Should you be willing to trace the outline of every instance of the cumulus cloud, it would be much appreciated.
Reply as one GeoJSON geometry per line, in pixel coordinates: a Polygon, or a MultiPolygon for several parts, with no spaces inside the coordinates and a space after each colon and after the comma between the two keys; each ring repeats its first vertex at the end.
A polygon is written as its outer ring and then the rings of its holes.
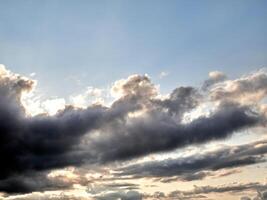
{"type": "MultiPolygon", "coordinates": [[[[229,98],[225,101],[224,96],[209,115],[201,116],[187,123],[183,123],[182,119],[185,113],[197,107],[202,98],[197,89],[190,87],[178,87],[165,99],[158,98],[158,90],[147,75],[133,75],[125,79],[115,82],[112,91],[117,98],[111,106],[97,105],[92,105],[85,108],[77,108],[71,105],[64,105],[55,115],[42,114],[34,116],[26,116],[25,108],[21,102],[23,94],[33,89],[36,82],[28,78],[13,73],[0,66],[0,73],[0,154],[1,158],[0,175],[0,191],[6,191],[8,180],[30,173],[34,174],[44,172],[48,170],[70,166],[80,166],[84,164],[99,164],[121,160],[127,160],[152,153],[168,151],[190,145],[199,144],[228,137],[235,132],[243,129],[264,125],[265,119],[258,108],[236,102],[233,94],[226,94],[229,98]],[[230,97],[234,99],[232,102],[230,97]]],[[[244,85],[250,85],[247,92],[244,86],[240,87],[246,94],[258,90],[262,90],[266,74],[256,78],[249,78],[244,85]]],[[[218,93],[214,87],[210,93],[218,93]]],[[[221,95],[215,95],[217,101],[221,95]]]]}
{"type": "Polygon", "coordinates": [[[222,81],[226,80],[227,76],[223,73],[219,71],[213,71],[209,73],[209,79],[208,79],[205,81],[204,82],[202,88],[204,90],[206,90],[213,85],[222,81]]]}
{"type": "Polygon", "coordinates": [[[210,90],[210,94],[212,99],[217,100],[221,100],[222,98],[226,100],[228,99],[232,101],[235,101],[248,104],[252,104],[256,102],[261,101],[265,96],[266,98],[267,90],[267,75],[265,71],[266,70],[259,70],[259,71],[246,75],[238,79],[232,80],[227,80],[214,85],[213,86],[210,90]]]}
{"type": "Polygon", "coordinates": [[[104,98],[102,97],[103,91],[103,89],[96,88],[92,87],[88,87],[82,94],[72,95],[70,98],[71,103],[76,107],[85,108],[91,104],[104,104],[104,98]]]}

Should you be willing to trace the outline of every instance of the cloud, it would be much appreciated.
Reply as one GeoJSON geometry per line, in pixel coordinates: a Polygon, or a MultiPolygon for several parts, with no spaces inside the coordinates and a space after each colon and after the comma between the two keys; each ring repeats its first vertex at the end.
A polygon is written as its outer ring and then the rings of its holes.
{"type": "Polygon", "coordinates": [[[67,189],[72,187],[72,184],[58,179],[49,179],[46,175],[45,173],[36,173],[34,174],[30,173],[26,173],[22,175],[20,175],[12,176],[8,178],[1,181],[0,182],[0,186],[1,190],[6,192],[9,193],[29,193],[35,191],[39,191],[39,192],[43,191],[56,190],[62,190],[67,189]]]}
{"type": "Polygon", "coordinates": [[[50,99],[43,102],[42,105],[43,106],[45,111],[50,115],[54,115],[60,110],[64,109],[65,107],[66,102],[65,101],[63,98],[60,98],[56,99],[50,99]]]}
{"type": "MultiPolygon", "coordinates": [[[[108,182],[110,183],[105,183],[97,184],[93,183],[88,185],[87,189],[87,193],[91,194],[97,197],[99,196],[99,194],[105,194],[105,199],[107,193],[109,195],[112,191],[112,194],[117,194],[121,192],[128,191],[138,190],[139,189],[139,185],[138,184],[123,182],[118,183],[114,182],[108,182]]],[[[100,196],[102,199],[103,195],[100,195],[100,196]]]]}
{"type": "MultiPolygon", "coordinates": [[[[128,176],[132,176],[136,178],[144,177],[159,178],[158,180],[164,182],[168,182],[180,180],[184,180],[188,181],[195,180],[199,180],[204,178],[207,176],[215,176],[214,172],[219,170],[235,168],[236,167],[251,165],[259,163],[265,162],[265,158],[264,155],[267,154],[267,141],[261,141],[244,145],[236,146],[232,146],[226,147],[213,151],[208,151],[204,153],[198,153],[193,155],[180,158],[172,159],[167,159],[159,161],[154,161],[144,162],[140,164],[134,164],[126,166],[127,167],[118,168],[115,174],[119,177],[128,176]]],[[[228,175],[227,173],[224,175],[228,175]]]]}
{"type": "Polygon", "coordinates": [[[183,116],[184,113],[191,110],[196,107],[199,103],[201,97],[197,90],[195,88],[191,87],[179,87],[175,89],[174,89],[170,95],[169,98],[161,100],[155,100],[156,105],[157,104],[164,109],[168,109],[167,110],[171,115],[175,115],[177,120],[181,120],[183,116]]]}
{"type": "Polygon", "coordinates": [[[186,146],[192,144],[200,144],[209,141],[221,139],[231,135],[233,132],[257,125],[263,119],[247,107],[239,106],[235,104],[224,104],[219,107],[209,116],[200,117],[187,124],[176,123],[178,122],[168,114],[163,112],[152,112],[148,113],[144,116],[125,121],[120,121],[110,125],[108,124],[102,127],[103,132],[107,134],[98,138],[93,139],[88,143],[93,143],[94,149],[99,152],[100,159],[104,161],[109,160],[125,159],[133,157],[145,155],[150,153],[173,150],[173,149],[186,146]]]}
{"type": "Polygon", "coordinates": [[[189,200],[206,199],[210,199],[207,196],[198,194],[190,194],[184,195],[180,193],[179,194],[174,192],[169,194],[166,194],[162,192],[158,192],[158,191],[153,194],[144,194],[144,199],[151,200],[174,200],[172,199],[179,200],[189,200]]]}
{"type": "Polygon", "coordinates": [[[243,193],[246,191],[252,191],[250,190],[257,191],[263,191],[267,189],[267,185],[256,182],[252,183],[248,183],[238,184],[239,183],[226,185],[216,186],[195,186],[193,190],[185,191],[181,191],[177,190],[170,193],[169,196],[170,197],[174,198],[178,197],[178,199],[183,197],[187,197],[187,196],[204,194],[205,195],[211,193],[238,193],[242,192],[243,193]]]}
{"type": "Polygon", "coordinates": [[[205,81],[204,82],[202,88],[203,90],[207,90],[210,87],[215,84],[223,81],[226,80],[227,76],[223,73],[219,71],[213,71],[209,73],[209,79],[208,79],[205,81]]]}
{"type": "Polygon", "coordinates": [[[0,66],[0,155],[1,159],[0,174],[0,191],[6,191],[8,180],[30,173],[34,174],[68,166],[80,166],[86,163],[100,165],[104,163],[144,156],[151,153],[168,151],[179,148],[225,138],[237,131],[262,125],[265,119],[260,111],[249,105],[243,105],[236,102],[222,100],[209,115],[201,116],[188,123],[183,123],[182,119],[185,113],[195,108],[202,101],[196,89],[191,87],[178,87],[165,99],[158,98],[158,90],[147,75],[133,75],[125,79],[116,81],[111,91],[118,97],[111,106],[93,105],[83,108],[77,108],[70,105],[66,105],[54,115],[42,114],[35,116],[27,116],[21,101],[23,94],[33,90],[36,82],[28,78],[13,73],[0,66]]]}
{"type": "Polygon", "coordinates": [[[164,71],[162,71],[161,73],[160,71],[159,78],[161,79],[169,75],[169,73],[164,71]]]}
{"type": "Polygon", "coordinates": [[[219,100],[223,99],[228,100],[235,101],[248,104],[253,104],[260,101],[266,96],[267,92],[267,75],[265,71],[266,70],[259,70],[259,71],[252,73],[249,74],[238,79],[232,80],[227,80],[213,85],[210,89],[210,94],[211,98],[215,100],[219,100]]]}
{"type": "Polygon", "coordinates": [[[83,94],[72,95],[70,98],[71,103],[76,107],[85,108],[91,104],[104,104],[104,98],[102,97],[103,93],[103,90],[98,88],[90,87],[88,87],[85,92],[81,93],[83,94]]]}
{"type": "Polygon", "coordinates": [[[141,200],[143,199],[142,196],[139,192],[135,191],[129,191],[127,192],[117,192],[111,193],[96,197],[97,200],[118,200],[116,199],[125,200],[141,200]]]}
{"type": "Polygon", "coordinates": [[[35,192],[31,193],[22,195],[17,195],[10,197],[6,197],[5,200],[41,200],[95,200],[94,198],[86,196],[86,197],[79,195],[70,194],[66,194],[61,192],[60,193],[44,192],[35,192]]]}
{"type": "Polygon", "coordinates": [[[247,196],[241,197],[241,199],[239,200],[267,200],[267,191],[263,191],[263,192],[258,191],[258,194],[253,198],[251,198],[247,196]]]}

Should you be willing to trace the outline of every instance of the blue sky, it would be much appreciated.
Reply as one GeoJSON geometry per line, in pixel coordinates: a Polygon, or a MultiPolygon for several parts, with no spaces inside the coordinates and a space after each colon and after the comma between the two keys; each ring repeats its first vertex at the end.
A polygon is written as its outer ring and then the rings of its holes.
{"type": "Polygon", "coordinates": [[[120,78],[124,78],[133,73],[149,74],[156,83],[160,83],[162,91],[170,91],[174,85],[197,85],[206,78],[209,71],[220,70],[231,76],[236,76],[266,66],[267,62],[267,50],[266,1],[257,0],[215,1],[156,1],[152,0],[140,1],[102,1],[59,1],[53,0],[39,1],[33,0],[17,1],[13,0],[5,1],[1,0],[0,5],[0,62],[13,71],[23,74],[35,72],[41,89],[52,96],[67,96],[77,90],[81,90],[87,86],[103,87],[120,78]],[[161,80],[158,79],[158,74],[163,71],[169,72],[168,76],[161,80]],[[77,85],[73,79],[80,79],[81,84],[77,85]]]}

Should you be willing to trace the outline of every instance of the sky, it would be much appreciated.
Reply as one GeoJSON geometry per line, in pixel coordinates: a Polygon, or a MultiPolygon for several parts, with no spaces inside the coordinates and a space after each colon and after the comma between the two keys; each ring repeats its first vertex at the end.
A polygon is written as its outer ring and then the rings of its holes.
{"type": "Polygon", "coordinates": [[[2,160],[0,170],[0,199],[7,200],[59,199],[70,200],[170,200],[174,199],[255,200],[267,200],[267,165],[266,161],[267,147],[266,125],[267,109],[267,2],[263,0],[233,0],[217,1],[171,0],[167,1],[153,0],[98,0],[79,0],[75,1],[51,0],[0,0],[0,156],[2,160]]]}

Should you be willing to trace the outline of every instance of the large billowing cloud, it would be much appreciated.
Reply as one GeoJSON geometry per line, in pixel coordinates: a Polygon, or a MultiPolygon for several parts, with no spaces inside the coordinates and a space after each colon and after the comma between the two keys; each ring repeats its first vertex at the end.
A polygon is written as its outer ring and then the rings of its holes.
{"type": "Polygon", "coordinates": [[[240,106],[235,104],[226,104],[219,107],[214,113],[207,117],[201,117],[189,123],[185,124],[178,123],[169,115],[163,112],[156,112],[146,113],[146,116],[135,118],[128,121],[120,121],[111,126],[103,126],[104,137],[90,141],[94,147],[99,153],[100,159],[105,161],[108,160],[124,159],[156,152],[171,150],[178,147],[183,147],[190,144],[198,144],[217,139],[221,139],[230,135],[235,131],[257,125],[262,120],[260,116],[249,109],[249,107],[240,106]]]}
{"type": "MultiPolygon", "coordinates": [[[[52,116],[43,114],[32,117],[26,116],[21,100],[22,95],[33,89],[35,81],[8,71],[2,66],[0,70],[0,154],[1,158],[0,177],[0,191],[8,191],[8,182],[16,177],[22,177],[27,173],[37,173],[52,169],[68,166],[79,166],[83,164],[99,164],[120,160],[125,160],[157,152],[167,151],[186,146],[203,143],[224,138],[242,129],[264,125],[265,118],[258,106],[257,102],[253,104],[244,101],[240,103],[235,99],[240,94],[244,98],[256,92],[265,94],[264,84],[267,79],[265,73],[257,74],[240,81],[227,82],[227,86],[232,83],[237,89],[222,88],[222,82],[209,84],[210,89],[203,94],[197,88],[189,87],[177,87],[167,98],[161,98],[157,89],[148,76],[134,75],[124,80],[117,81],[111,91],[118,97],[110,106],[93,105],[83,109],[67,106],[56,114],[52,116]],[[207,115],[202,115],[190,121],[183,121],[184,115],[194,109],[200,104],[205,104],[205,95],[211,96],[216,102],[211,112],[207,115]]],[[[261,94],[257,99],[258,101],[265,96],[261,94]]],[[[31,191],[30,187],[26,190],[31,191]]],[[[13,192],[21,192],[15,190],[13,192]]]]}

